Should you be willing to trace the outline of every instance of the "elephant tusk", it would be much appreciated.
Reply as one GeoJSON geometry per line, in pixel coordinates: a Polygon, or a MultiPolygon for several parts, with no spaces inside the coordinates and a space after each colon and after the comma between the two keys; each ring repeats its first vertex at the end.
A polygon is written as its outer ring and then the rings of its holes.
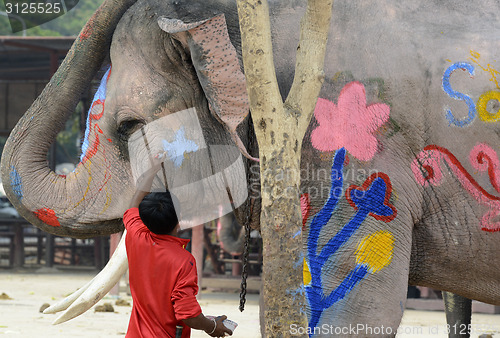
{"type": "Polygon", "coordinates": [[[92,284],[96,277],[93,278],[93,279],[86,284],[70,295],[54,304],[43,311],[44,314],[53,314],[67,309],[84,291],[88,289],[88,287],[92,284]]]}
{"type": "Polygon", "coordinates": [[[126,271],[128,267],[128,263],[125,244],[125,239],[126,231],[125,231],[116,249],[108,263],[99,274],[83,287],[78,290],[74,293],[51,307],[46,309],[47,313],[53,313],[58,311],[65,310],[52,324],[55,325],[65,322],[78,316],[89,309],[105,296],[120,279],[126,271]]]}

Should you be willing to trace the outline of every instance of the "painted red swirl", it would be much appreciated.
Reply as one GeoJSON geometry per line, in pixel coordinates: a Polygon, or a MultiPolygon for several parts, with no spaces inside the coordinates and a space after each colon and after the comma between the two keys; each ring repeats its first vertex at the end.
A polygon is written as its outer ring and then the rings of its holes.
{"type": "MultiPolygon", "coordinates": [[[[500,231],[500,221],[493,220],[499,216],[500,208],[500,197],[491,194],[482,187],[463,166],[460,162],[448,149],[435,145],[428,145],[423,150],[412,163],[411,168],[418,183],[425,187],[430,185],[439,186],[443,180],[443,175],[441,169],[441,163],[445,161],[464,189],[479,203],[488,207],[490,210],[484,214],[481,220],[481,229],[490,232],[500,231]]],[[[479,170],[488,170],[490,181],[493,186],[498,192],[498,158],[495,153],[491,148],[482,146],[477,146],[471,151],[470,158],[472,163],[475,168],[479,170]]]]}

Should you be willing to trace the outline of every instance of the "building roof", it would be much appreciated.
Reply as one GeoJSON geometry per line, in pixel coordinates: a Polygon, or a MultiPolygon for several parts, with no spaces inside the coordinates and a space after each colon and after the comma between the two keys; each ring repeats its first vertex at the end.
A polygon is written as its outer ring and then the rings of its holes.
{"type": "Polygon", "coordinates": [[[64,58],[74,41],[76,37],[29,37],[7,36],[0,36],[0,80],[44,80],[48,81],[64,58]]]}

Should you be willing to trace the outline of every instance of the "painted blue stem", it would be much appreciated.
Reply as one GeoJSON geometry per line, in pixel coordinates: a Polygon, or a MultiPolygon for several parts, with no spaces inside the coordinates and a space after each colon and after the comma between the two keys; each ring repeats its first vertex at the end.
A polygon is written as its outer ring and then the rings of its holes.
{"type": "Polygon", "coordinates": [[[309,322],[310,332],[314,332],[314,328],[318,325],[320,318],[324,310],[345,297],[366,275],[368,272],[368,267],[363,264],[358,264],[344,279],[338,287],[326,298],[322,298],[323,307],[314,311],[311,311],[311,317],[309,322]]]}
{"type": "Polygon", "coordinates": [[[358,264],[345,278],[340,285],[342,286],[335,289],[324,301],[326,308],[330,307],[332,305],[336,302],[344,298],[354,287],[354,286],[364,278],[368,272],[368,267],[364,264],[358,264]]]}
{"type": "Polygon", "coordinates": [[[309,257],[316,257],[317,253],[317,241],[322,228],[328,223],[336,207],[341,194],[336,194],[337,191],[342,191],[343,179],[343,166],[345,159],[345,149],[343,148],[336,152],[332,165],[331,178],[331,188],[328,199],[323,207],[314,217],[311,223],[308,239],[308,251],[309,257]]]}

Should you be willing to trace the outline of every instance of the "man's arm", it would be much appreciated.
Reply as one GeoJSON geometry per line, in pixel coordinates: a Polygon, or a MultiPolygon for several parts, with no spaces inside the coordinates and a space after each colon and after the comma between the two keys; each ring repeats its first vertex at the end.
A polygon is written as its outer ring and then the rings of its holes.
{"type": "Polygon", "coordinates": [[[138,207],[143,199],[151,190],[152,185],[153,181],[161,167],[161,162],[163,158],[164,154],[157,154],[152,160],[151,158],[152,167],[140,176],[137,182],[137,186],[136,191],[131,200],[129,205],[129,209],[138,207]]]}
{"type": "Polygon", "coordinates": [[[225,335],[225,332],[232,336],[232,331],[224,326],[223,321],[228,318],[225,316],[216,317],[215,321],[204,316],[202,312],[199,315],[193,318],[184,319],[183,322],[188,326],[194,329],[203,330],[208,334],[213,337],[221,337],[225,335]]]}
{"type": "Polygon", "coordinates": [[[138,208],[141,202],[146,195],[149,194],[149,191],[145,191],[137,189],[130,202],[128,209],[133,208],[138,208]]]}

